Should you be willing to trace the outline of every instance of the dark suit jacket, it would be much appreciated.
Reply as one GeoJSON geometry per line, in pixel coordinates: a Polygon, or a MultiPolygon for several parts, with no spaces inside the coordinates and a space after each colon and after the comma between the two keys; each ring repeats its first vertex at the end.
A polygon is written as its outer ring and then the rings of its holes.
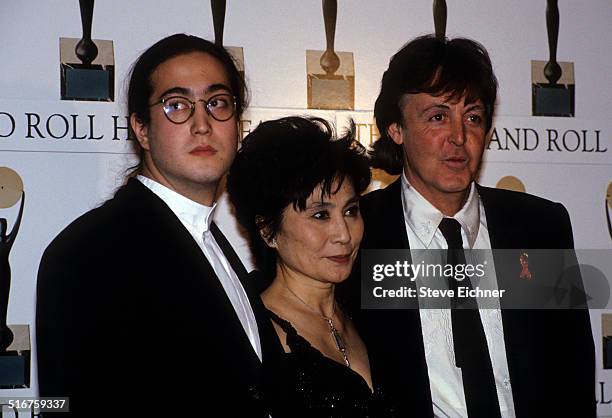
{"type": "MultiPolygon", "coordinates": [[[[196,242],[165,203],[137,180],[131,179],[111,200],[77,219],[56,237],[43,254],[38,277],[36,324],[40,396],[70,396],[70,410],[79,416],[144,416],[144,410],[191,410],[198,416],[257,417],[265,415],[260,392],[261,364],[222,286],[196,242]]],[[[250,284],[243,281],[257,318],[264,358],[274,352],[276,335],[265,315],[258,294],[250,290],[250,284]]],[[[242,281],[246,275],[244,267],[219,229],[213,224],[212,233],[242,281]]]]}
{"type": "MultiPolygon", "coordinates": [[[[502,316],[507,357],[517,417],[595,417],[595,368],[594,349],[589,317],[587,310],[520,310],[502,309],[502,316]]],[[[362,337],[368,346],[373,378],[381,382],[393,398],[400,403],[400,416],[413,417],[433,417],[431,397],[419,315],[418,310],[353,310],[356,324],[362,337]]],[[[570,249],[574,247],[569,215],[563,206],[531,195],[477,186],[484,206],[492,249],[570,249]]],[[[399,180],[385,189],[370,193],[362,199],[361,209],[366,229],[362,243],[362,249],[392,249],[409,248],[401,201],[401,184],[399,180]]],[[[359,267],[347,286],[350,299],[359,301],[359,267]]]]}

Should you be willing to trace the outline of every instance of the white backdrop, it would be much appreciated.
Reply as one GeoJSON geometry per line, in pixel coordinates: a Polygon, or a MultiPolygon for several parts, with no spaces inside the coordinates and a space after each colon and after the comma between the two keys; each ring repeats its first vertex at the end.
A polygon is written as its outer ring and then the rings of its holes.
{"type": "MultiPolygon", "coordinates": [[[[33,324],[36,275],[41,254],[53,237],[74,218],[104,201],[123,180],[123,172],[131,158],[124,130],[115,131],[113,116],[118,116],[118,124],[125,127],[124,80],[131,64],[143,50],[162,37],[180,31],[213,39],[213,29],[209,2],[192,0],[100,1],[94,7],[93,38],[114,41],[116,99],[115,103],[69,102],[60,100],[59,37],[81,37],[78,1],[71,0],[0,2],[0,165],[12,168],[23,178],[27,204],[18,238],[11,252],[12,282],[8,316],[9,324],[33,324]],[[28,126],[28,114],[39,115],[42,138],[28,126]],[[88,134],[92,122],[94,139],[71,139],[73,128],[78,136],[88,134]],[[53,139],[48,133],[60,136],[64,128],[64,117],[70,132],[62,139],[53,139]]],[[[612,84],[607,80],[612,72],[611,41],[612,4],[609,0],[559,1],[561,19],[558,54],[559,61],[574,61],[576,86],[575,118],[531,117],[531,60],[548,60],[544,0],[457,0],[448,2],[447,35],[472,37],[485,45],[490,53],[500,85],[494,138],[481,173],[481,183],[493,187],[500,178],[511,175],[520,179],[528,192],[564,203],[572,217],[576,249],[612,249],[612,240],[607,230],[604,201],[612,176],[611,106],[612,84]],[[561,152],[547,141],[555,130],[561,152]],[[509,134],[520,144],[519,148],[505,146],[509,134]]],[[[257,126],[258,120],[292,114],[318,113],[343,125],[348,115],[363,123],[372,123],[372,110],[382,74],[392,54],[412,37],[433,31],[432,1],[339,0],[335,48],[355,54],[355,112],[316,112],[306,109],[306,49],[325,49],[325,38],[320,1],[232,0],[227,2],[224,44],[243,47],[246,73],[252,96],[251,107],[245,116],[244,128],[257,126]]],[[[601,311],[592,311],[593,332],[598,352],[598,393],[598,414],[612,417],[612,371],[602,369],[601,344],[601,311]]],[[[247,249],[223,201],[219,222],[246,259],[247,249]]],[[[35,394],[36,376],[33,363],[32,389],[0,390],[0,396],[27,396],[35,394]]],[[[0,216],[8,219],[11,228],[18,206],[0,210],[0,216]]],[[[369,144],[369,131],[364,129],[360,139],[369,144]]],[[[129,243],[116,251],[130,251],[129,243]]]]}

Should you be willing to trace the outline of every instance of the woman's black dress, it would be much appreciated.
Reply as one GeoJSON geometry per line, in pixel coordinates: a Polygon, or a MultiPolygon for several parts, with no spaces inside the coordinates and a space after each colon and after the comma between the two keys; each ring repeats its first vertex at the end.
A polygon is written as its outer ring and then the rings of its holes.
{"type": "Polygon", "coordinates": [[[286,342],[291,351],[273,360],[264,363],[265,381],[265,396],[273,418],[293,418],[298,417],[321,418],[341,418],[348,417],[363,418],[394,417],[393,410],[385,401],[383,391],[375,386],[374,394],[364,379],[355,371],[325,356],[300,335],[290,323],[268,310],[271,319],[281,327],[287,335],[286,342]]]}

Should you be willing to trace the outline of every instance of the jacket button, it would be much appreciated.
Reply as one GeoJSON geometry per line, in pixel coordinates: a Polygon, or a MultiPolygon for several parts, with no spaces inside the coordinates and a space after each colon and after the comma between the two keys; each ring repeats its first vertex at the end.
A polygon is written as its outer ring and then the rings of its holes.
{"type": "Polygon", "coordinates": [[[261,393],[258,387],[256,386],[250,386],[248,389],[249,396],[254,399],[256,400],[260,400],[261,398],[261,393]]]}

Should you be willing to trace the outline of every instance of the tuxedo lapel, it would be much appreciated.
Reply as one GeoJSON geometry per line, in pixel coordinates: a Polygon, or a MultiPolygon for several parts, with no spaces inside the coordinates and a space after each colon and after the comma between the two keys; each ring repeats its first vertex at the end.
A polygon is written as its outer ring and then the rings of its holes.
{"type": "Polygon", "coordinates": [[[213,221],[211,224],[211,232],[222,251],[226,257],[230,265],[237,275],[243,285],[248,274],[244,265],[227,239],[218,227],[213,221]]]}
{"type": "Polygon", "coordinates": [[[227,239],[215,223],[211,223],[211,232],[240,280],[243,287],[249,299],[257,323],[262,351],[262,361],[264,361],[269,357],[275,356],[282,353],[278,349],[280,347],[277,341],[278,337],[273,327],[265,310],[255,282],[256,278],[251,277],[244,266],[244,265],[227,239]]]}
{"type": "Polygon", "coordinates": [[[477,184],[476,187],[484,208],[491,247],[493,249],[500,249],[517,248],[516,241],[516,233],[509,233],[509,231],[515,231],[520,230],[519,225],[515,224],[515,217],[512,213],[511,203],[506,200],[502,200],[497,196],[488,188],[481,186],[477,184]]]}
{"type": "MultiPolygon", "coordinates": [[[[476,185],[484,208],[496,273],[497,284],[500,289],[516,289],[516,282],[519,278],[519,259],[522,251],[535,245],[528,216],[521,216],[522,208],[517,207],[514,200],[496,190],[476,185]],[[509,275],[513,265],[517,266],[516,277],[509,275]]],[[[528,405],[539,402],[535,397],[538,389],[531,376],[539,374],[538,370],[541,361],[534,357],[534,344],[541,332],[538,322],[539,315],[534,315],[533,311],[516,309],[506,309],[507,303],[505,299],[500,299],[501,311],[507,362],[517,416],[521,416],[528,405]]]]}
{"type": "Polygon", "coordinates": [[[384,189],[365,196],[363,200],[363,216],[366,229],[363,248],[398,249],[410,249],[405,226],[401,196],[401,180],[399,179],[384,189]]]}

